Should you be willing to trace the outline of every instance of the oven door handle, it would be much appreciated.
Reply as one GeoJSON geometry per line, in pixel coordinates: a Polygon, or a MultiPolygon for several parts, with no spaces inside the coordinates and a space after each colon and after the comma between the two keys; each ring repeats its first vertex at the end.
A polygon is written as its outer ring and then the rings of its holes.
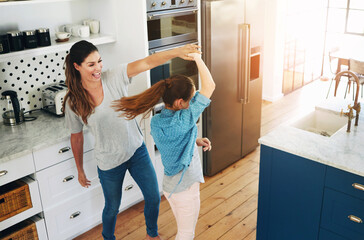
{"type": "Polygon", "coordinates": [[[188,42],[186,43],[180,44],[172,46],[167,48],[163,48],[154,50],[149,50],[150,54],[150,55],[156,53],[170,50],[183,46],[187,44],[198,44],[198,42],[188,42]]]}
{"type": "Polygon", "coordinates": [[[173,16],[177,16],[186,15],[186,13],[195,13],[199,10],[196,8],[191,8],[193,9],[178,10],[174,10],[164,11],[157,13],[148,13],[147,15],[147,19],[149,20],[160,19],[162,17],[173,16]]]}

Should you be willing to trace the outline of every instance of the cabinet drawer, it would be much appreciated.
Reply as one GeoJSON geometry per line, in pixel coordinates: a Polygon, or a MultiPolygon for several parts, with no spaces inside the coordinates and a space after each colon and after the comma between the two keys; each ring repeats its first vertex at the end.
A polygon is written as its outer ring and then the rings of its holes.
{"type": "Polygon", "coordinates": [[[359,199],[340,192],[335,191],[328,188],[325,188],[323,205],[321,221],[321,227],[345,237],[349,239],[363,239],[364,233],[364,201],[359,199]]]}
{"type": "Polygon", "coordinates": [[[319,239],[320,240],[347,240],[347,239],[331,232],[321,228],[320,230],[319,239]]]}
{"type": "Polygon", "coordinates": [[[4,185],[13,181],[19,179],[35,172],[35,169],[32,154],[28,154],[28,155],[2,163],[1,162],[0,169],[0,186],[4,185]]]}
{"type": "Polygon", "coordinates": [[[56,207],[49,210],[44,210],[44,216],[47,228],[48,235],[49,239],[56,240],[63,240],[72,238],[91,226],[92,226],[101,221],[102,210],[104,206],[104,199],[101,187],[100,186],[91,190],[91,191],[78,196],[56,207]]]}
{"type": "MultiPolygon", "coordinates": [[[[33,152],[34,162],[36,171],[39,171],[43,169],[63,161],[73,157],[73,154],[71,148],[70,139],[68,138],[67,140],[39,150],[33,152]]],[[[90,132],[84,133],[84,153],[94,148],[94,139],[90,132]]]]}
{"type": "Polygon", "coordinates": [[[84,154],[84,169],[87,177],[91,182],[91,188],[85,188],[80,185],[78,181],[78,176],[77,169],[74,158],[70,159],[38,172],[35,175],[38,181],[39,185],[40,191],[43,207],[45,210],[51,208],[56,205],[60,204],[68,199],[85,192],[89,191],[100,184],[97,173],[97,166],[96,162],[93,158],[93,150],[84,154]]]}
{"type": "Polygon", "coordinates": [[[341,170],[332,167],[328,167],[327,170],[326,181],[325,186],[337,190],[364,200],[364,177],[357,175],[341,170]]]}

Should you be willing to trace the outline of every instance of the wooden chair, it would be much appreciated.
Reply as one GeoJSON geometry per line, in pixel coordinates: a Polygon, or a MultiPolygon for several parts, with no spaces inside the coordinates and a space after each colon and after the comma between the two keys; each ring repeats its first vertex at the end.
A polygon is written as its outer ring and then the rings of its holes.
{"type": "MultiPolygon", "coordinates": [[[[339,65],[338,58],[334,56],[333,57],[333,53],[337,52],[340,50],[339,47],[334,47],[336,48],[332,48],[329,52],[329,64],[331,75],[331,80],[329,88],[327,94],[326,98],[328,98],[331,88],[333,82],[337,73],[338,73],[338,63],[339,65]]],[[[345,77],[349,78],[349,76],[345,74],[341,77],[345,77]]],[[[341,71],[349,70],[347,68],[345,69],[341,69],[341,71]]],[[[336,87],[335,89],[335,97],[336,95],[336,87]]],[[[347,92],[347,89],[346,90],[347,92]]]]}
{"type": "MultiPolygon", "coordinates": [[[[363,93],[364,77],[364,62],[353,59],[349,59],[349,70],[353,72],[357,75],[359,79],[359,83],[361,87],[361,97],[363,97],[363,93]]],[[[353,91],[354,91],[354,87],[355,81],[353,81],[350,79],[351,80],[347,83],[349,84],[349,82],[353,82],[353,91]]],[[[356,93],[352,93],[354,94],[356,93]]]]}

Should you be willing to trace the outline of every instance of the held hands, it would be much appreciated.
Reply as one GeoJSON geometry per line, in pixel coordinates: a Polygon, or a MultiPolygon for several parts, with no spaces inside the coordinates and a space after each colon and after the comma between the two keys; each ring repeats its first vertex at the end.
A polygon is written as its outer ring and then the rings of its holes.
{"type": "Polygon", "coordinates": [[[87,178],[84,172],[79,172],[78,175],[78,180],[81,186],[84,187],[89,188],[87,187],[91,186],[91,183],[87,178]]]}
{"type": "Polygon", "coordinates": [[[200,46],[193,44],[189,44],[185,45],[176,49],[177,52],[178,50],[178,57],[179,57],[185,60],[189,60],[191,61],[195,60],[195,58],[194,56],[190,56],[190,54],[192,54],[196,53],[196,55],[200,55],[201,57],[201,51],[199,50],[200,46]]]}
{"type": "Polygon", "coordinates": [[[203,151],[209,151],[213,148],[212,147],[210,140],[207,138],[197,138],[196,141],[197,146],[201,146],[203,147],[203,151]]]}

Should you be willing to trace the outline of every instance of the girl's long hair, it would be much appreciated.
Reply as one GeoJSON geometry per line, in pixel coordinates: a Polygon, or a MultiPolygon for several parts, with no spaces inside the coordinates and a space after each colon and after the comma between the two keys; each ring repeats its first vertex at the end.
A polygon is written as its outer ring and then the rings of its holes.
{"type": "Polygon", "coordinates": [[[63,109],[65,109],[65,105],[68,99],[69,108],[79,116],[80,116],[85,124],[87,124],[87,118],[91,115],[95,108],[95,105],[91,97],[85,89],[83,88],[81,80],[81,76],[79,71],[75,69],[74,64],[81,65],[82,63],[88,55],[99,50],[91,43],[83,40],[74,44],[71,48],[69,53],[66,57],[65,62],[65,66],[66,84],[68,88],[68,92],[65,96],[63,103],[63,109]]]}
{"type": "Polygon", "coordinates": [[[174,101],[178,99],[182,99],[186,101],[190,100],[194,91],[194,85],[193,81],[189,78],[185,76],[181,75],[176,75],[169,78],[162,80],[158,82],[148,89],[143,92],[139,94],[134,96],[124,97],[120,99],[113,102],[112,107],[117,111],[122,111],[121,116],[123,116],[130,120],[141,114],[145,113],[144,117],[148,115],[156,104],[160,101],[161,97],[167,107],[173,107],[174,101]]]}

